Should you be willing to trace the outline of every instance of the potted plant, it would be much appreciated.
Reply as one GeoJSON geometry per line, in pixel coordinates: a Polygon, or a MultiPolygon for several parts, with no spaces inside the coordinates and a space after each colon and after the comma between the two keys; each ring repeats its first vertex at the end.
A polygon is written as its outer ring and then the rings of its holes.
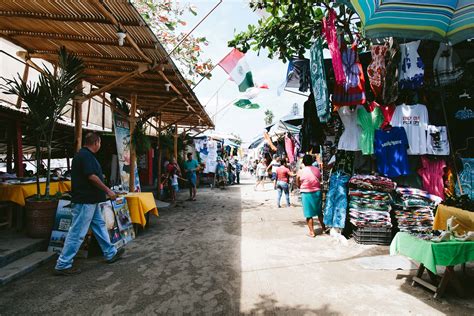
{"type": "Polygon", "coordinates": [[[37,190],[36,195],[28,199],[25,207],[26,213],[27,232],[31,237],[42,238],[48,238],[52,229],[58,201],[58,195],[51,196],[50,192],[51,156],[53,135],[57,123],[67,111],[66,105],[73,99],[83,95],[80,86],[83,75],[84,65],[82,60],[76,56],[68,53],[64,47],[59,50],[57,70],[53,72],[44,65],[37,82],[25,82],[18,73],[18,78],[8,79],[2,77],[4,83],[0,87],[7,94],[17,95],[27,104],[29,124],[36,134],[36,155],[37,165],[36,182],[37,190]],[[46,181],[44,195],[40,191],[40,176],[38,171],[42,160],[40,150],[46,146],[47,154],[46,181]]]}

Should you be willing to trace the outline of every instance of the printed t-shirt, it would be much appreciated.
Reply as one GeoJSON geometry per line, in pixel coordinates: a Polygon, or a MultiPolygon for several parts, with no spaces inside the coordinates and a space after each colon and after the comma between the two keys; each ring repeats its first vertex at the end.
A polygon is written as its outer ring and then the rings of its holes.
{"type": "Polygon", "coordinates": [[[450,149],[447,134],[447,130],[446,126],[439,126],[429,125],[427,135],[427,154],[432,155],[450,155],[450,149]]]}
{"type": "Polygon", "coordinates": [[[266,166],[264,164],[260,163],[257,166],[257,175],[260,176],[265,176],[266,174],[266,166]]]}
{"type": "Polygon", "coordinates": [[[373,149],[374,140],[374,136],[375,130],[379,128],[382,123],[384,119],[381,111],[379,107],[373,107],[373,111],[369,112],[362,106],[357,108],[357,123],[361,128],[361,132],[359,140],[359,146],[361,150],[363,155],[370,155],[374,153],[374,147],[373,149]]]}
{"type": "Polygon", "coordinates": [[[397,106],[392,118],[391,125],[395,127],[403,127],[405,130],[409,144],[408,155],[422,155],[427,153],[427,148],[426,137],[428,126],[428,114],[426,106],[422,104],[409,105],[403,104],[397,106]]]}
{"type": "Polygon", "coordinates": [[[290,170],[286,167],[285,166],[281,166],[276,169],[277,179],[277,181],[289,182],[289,174],[290,170]]]}
{"type": "Polygon", "coordinates": [[[301,192],[315,192],[320,190],[320,183],[321,175],[320,170],[316,167],[312,166],[308,166],[300,170],[298,174],[301,182],[300,189],[301,192]]]}
{"type": "Polygon", "coordinates": [[[94,204],[106,201],[106,194],[94,185],[92,183],[88,178],[91,175],[96,175],[102,182],[104,181],[101,167],[94,154],[87,148],[83,147],[75,154],[72,163],[71,177],[72,187],[72,193],[71,202],[81,204],[94,204]]]}
{"type": "Polygon", "coordinates": [[[374,147],[377,163],[379,173],[389,177],[394,177],[411,174],[410,173],[407,151],[408,143],[407,135],[404,128],[400,127],[392,127],[390,130],[384,130],[380,129],[375,131],[375,138],[374,147]]]}

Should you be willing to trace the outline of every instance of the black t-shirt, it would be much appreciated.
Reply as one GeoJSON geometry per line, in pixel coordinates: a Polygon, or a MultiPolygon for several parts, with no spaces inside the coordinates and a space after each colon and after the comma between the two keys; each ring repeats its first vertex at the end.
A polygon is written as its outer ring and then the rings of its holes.
{"type": "Polygon", "coordinates": [[[71,174],[72,186],[72,197],[71,201],[74,203],[87,204],[94,204],[106,201],[106,193],[94,186],[93,183],[87,177],[93,174],[99,177],[102,182],[103,180],[103,176],[101,166],[92,152],[86,148],[81,148],[76,154],[72,162],[72,170],[71,174]]]}

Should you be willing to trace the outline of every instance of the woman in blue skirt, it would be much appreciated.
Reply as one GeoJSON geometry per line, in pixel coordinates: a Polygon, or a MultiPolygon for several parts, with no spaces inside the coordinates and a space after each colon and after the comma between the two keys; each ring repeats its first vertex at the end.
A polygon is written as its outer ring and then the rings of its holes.
{"type": "Polygon", "coordinates": [[[296,179],[297,185],[300,189],[302,199],[303,211],[309,230],[309,237],[315,237],[313,217],[318,215],[319,222],[324,232],[325,226],[323,222],[321,187],[320,183],[321,179],[320,169],[312,165],[314,161],[312,155],[305,155],[303,158],[304,167],[298,173],[296,179]]]}

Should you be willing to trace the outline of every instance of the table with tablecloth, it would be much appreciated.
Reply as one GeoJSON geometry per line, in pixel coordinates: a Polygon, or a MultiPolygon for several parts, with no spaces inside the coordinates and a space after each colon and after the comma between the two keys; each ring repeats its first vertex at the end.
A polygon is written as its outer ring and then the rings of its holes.
{"type": "Polygon", "coordinates": [[[454,225],[459,224],[459,226],[456,230],[457,233],[463,234],[468,231],[474,231],[474,212],[470,212],[459,208],[447,206],[442,204],[440,204],[437,209],[433,225],[433,230],[446,230],[447,220],[448,219],[453,216],[455,217],[454,225]]]}
{"type": "MultiPolygon", "coordinates": [[[[35,195],[37,191],[36,183],[31,183],[27,184],[0,184],[0,201],[8,201],[13,202],[21,206],[25,206],[26,199],[31,196],[35,195]]],[[[71,190],[71,181],[56,181],[50,183],[50,194],[53,195],[59,192],[63,193],[71,190]]],[[[46,183],[42,182],[40,185],[40,193],[44,194],[46,183]]]]}
{"type": "Polygon", "coordinates": [[[390,246],[390,255],[396,255],[400,254],[410,258],[420,263],[420,267],[414,281],[435,291],[435,297],[441,296],[449,280],[454,281],[454,266],[474,261],[474,242],[470,241],[449,241],[436,243],[431,241],[421,239],[404,232],[397,233],[390,246]],[[425,281],[421,280],[424,268],[428,269],[433,276],[437,274],[436,266],[442,266],[446,267],[445,274],[441,280],[440,284],[436,287],[427,285],[425,281]]]}
{"type": "Polygon", "coordinates": [[[141,192],[139,193],[129,193],[124,197],[126,197],[132,223],[141,225],[143,228],[146,224],[146,219],[145,214],[149,212],[153,215],[158,216],[158,211],[154,197],[152,192],[141,192]]]}

